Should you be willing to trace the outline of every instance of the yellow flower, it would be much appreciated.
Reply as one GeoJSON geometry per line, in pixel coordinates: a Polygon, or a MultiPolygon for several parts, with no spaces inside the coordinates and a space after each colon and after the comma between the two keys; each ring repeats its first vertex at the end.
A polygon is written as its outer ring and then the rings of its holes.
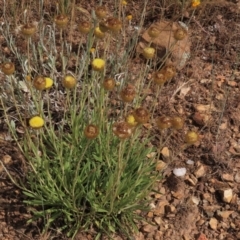
{"type": "Polygon", "coordinates": [[[31,75],[27,75],[25,78],[26,81],[31,82],[32,78],[31,80],[31,75]]]}
{"type": "Polygon", "coordinates": [[[75,87],[77,83],[76,78],[74,78],[74,77],[70,75],[66,75],[63,79],[62,82],[63,86],[68,89],[71,89],[75,87]]]}
{"type": "Polygon", "coordinates": [[[93,69],[93,70],[98,71],[102,71],[104,69],[105,65],[105,61],[103,59],[97,58],[93,60],[91,64],[93,69]]]}
{"type": "Polygon", "coordinates": [[[50,89],[51,88],[53,84],[53,80],[51,78],[45,77],[46,82],[45,89],[50,89]]]}
{"type": "Polygon", "coordinates": [[[130,127],[135,127],[138,123],[135,119],[135,117],[131,114],[126,117],[126,121],[130,127]]]}
{"type": "Polygon", "coordinates": [[[133,17],[132,15],[127,15],[126,18],[127,20],[131,21],[133,17]]]}
{"type": "Polygon", "coordinates": [[[126,6],[127,5],[127,1],[123,0],[122,3],[123,6],[126,6]]]}
{"type": "Polygon", "coordinates": [[[90,54],[91,52],[92,54],[97,50],[95,48],[91,48],[90,50],[90,54]]]}
{"type": "Polygon", "coordinates": [[[42,118],[38,116],[36,116],[32,117],[29,121],[29,125],[34,129],[38,129],[42,127],[43,127],[44,123],[44,122],[43,118],[42,118]]]}
{"type": "Polygon", "coordinates": [[[94,34],[97,38],[102,39],[105,37],[105,33],[101,31],[102,30],[98,27],[97,26],[94,30],[94,34]]]}
{"type": "Polygon", "coordinates": [[[145,58],[148,59],[152,59],[153,58],[155,53],[155,49],[151,47],[147,47],[143,49],[143,53],[142,53],[145,58]]]}
{"type": "Polygon", "coordinates": [[[194,8],[200,5],[200,0],[192,0],[192,4],[191,4],[193,8],[194,6],[194,8]]]}

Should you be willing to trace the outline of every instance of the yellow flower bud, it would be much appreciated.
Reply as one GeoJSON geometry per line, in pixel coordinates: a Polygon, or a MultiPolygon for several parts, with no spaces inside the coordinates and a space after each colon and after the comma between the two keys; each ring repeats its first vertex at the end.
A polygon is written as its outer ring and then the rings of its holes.
{"type": "Polygon", "coordinates": [[[199,137],[198,133],[197,133],[193,131],[188,131],[190,132],[187,132],[184,139],[187,144],[192,144],[196,143],[199,139],[199,137]]]}
{"type": "Polygon", "coordinates": [[[44,123],[43,117],[42,119],[40,116],[35,116],[33,117],[29,120],[29,125],[34,129],[38,129],[42,127],[43,127],[44,123]]]}
{"type": "Polygon", "coordinates": [[[200,0],[192,0],[191,6],[194,8],[200,5],[201,1],[200,3],[200,0]]]}
{"type": "Polygon", "coordinates": [[[131,21],[133,17],[132,15],[127,15],[126,18],[127,20],[131,21]]]}
{"type": "Polygon", "coordinates": [[[45,77],[46,82],[45,89],[50,89],[51,88],[53,84],[53,80],[51,78],[47,77],[45,77]]]}
{"type": "Polygon", "coordinates": [[[126,118],[126,120],[125,120],[128,124],[130,127],[135,127],[139,124],[138,123],[135,118],[133,114],[129,114],[126,118]]]}
{"type": "Polygon", "coordinates": [[[97,38],[102,39],[105,37],[105,33],[101,31],[102,30],[98,27],[97,26],[94,30],[94,34],[97,38]]]}
{"type": "Polygon", "coordinates": [[[151,47],[147,47],[143,49],[143,53],[142,53],[145,58],[148,59],[152,59],[154,57],[155,53],[155,49],[151,47]]]}
{"type": "Polygon", "coordinates": [[[91,64],[91,65],[93,69],[93,70],[98,71],[103,71],[105,66],[105,61],[103,59],[97,58],[93,60],[91,64]]]}
{"type": "Polygon", "coordinates": [[[150,27],[148,30],[148,34],[151,38],[155,38],[159,36],[160,32],[156,27],[150,27]]]}
{"type": "Polygon", "coordinates": [[[68,89],[71,89],[75,87],[77,83],[76,78],[74,78],[74,77],[70,75],[66,75],[63,79],[62,82],[63,86],[68,89]]]}

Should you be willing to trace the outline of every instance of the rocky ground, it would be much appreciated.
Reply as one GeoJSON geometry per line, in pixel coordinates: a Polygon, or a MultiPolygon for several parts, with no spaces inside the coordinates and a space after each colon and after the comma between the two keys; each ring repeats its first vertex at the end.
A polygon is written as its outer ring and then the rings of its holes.
{"type": "MultiPolygon", "coordinates": [[[[189,22],[189,36],[191,56],[184,67],[177,74],[160,95],[157,114],[173,115],[177,113],[183,116],[189,129],[196,130],[200,133],[201,140],[196,144],[184,150],[181,145],[183,133],[180,132],[172,136],[161,151],[160,159],[158,161],[158,171],[162,171],[163,179],[157,184],[156,188],[161,194],[152,192],[151,197],[150,212],[142,213],[145,217],[145,221],[139,223],[139,233],[132,239],[177,240],[233,240],[240,239],[240,98],[239,90],[240,86],[240,1],[205,1],[196,11],[194,18],[188,12],[184,12],[184,21],[189,22]],[[172,172],[177,168],[186,168],[186,175],[179,177],[172,172]]],[[[27,225],[26,220],[29,215],[22,203],[22,194],[11,182],[5,172],[3,166],[0,166],[0,239],[4,240],[31,239],[68,239],[59,235],[54,229],[43,235],[37,225],[27,225]]],[[[1,115],[0,134],[0,158],[7,168],[19,179],[23,178],[24,166],[23,157],[9,136],[2,116],[1,115]]],[[[145,30],[152,22],[158,22],[161,14],[167,19],[172,19],[180,13],[170,6],[165,9],[161,8],[159,2],[155,1],[147,9],[144,26],[145,30]]],[[[131,1],[128,6],[133,18],[129,31],[130,34],[137,24],[138,11],[142,8],[141,1],[131,1]]],[[[133,71],[137,71],[141,64],[138,59],[133,58],[133,71]]],[[[79,233],[76,239],[94,239],[90,233],[86,235],[79,233]]],[[[87,9],[95,5],[93,0],[82,5],[87,9]]],[[[6,52],[6,47],[2,41],[1,50],[6,52]]],[[[113,238],[122,239],[120,235],[113,238]]]]}

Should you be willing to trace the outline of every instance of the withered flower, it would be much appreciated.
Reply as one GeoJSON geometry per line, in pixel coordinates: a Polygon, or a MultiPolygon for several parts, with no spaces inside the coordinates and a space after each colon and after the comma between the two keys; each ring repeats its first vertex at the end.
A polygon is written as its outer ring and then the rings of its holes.
{"type": "Polygon", "coordinates": [[[156,121],[156,123],[159,129],[162,130],[169,128],[172,126],[171,119],[172,118],[165,116],[161,116],[163,117],[159,117],[156,121]]]}
{"type": "Polygon", "coordinates": [[[120,93],[120,98],[121,96],[122,101],[127,102],[132,102],[136,94],[136,92],[134,86],[130,84],[129,84],[123,89],[122,89],[120,93]]]}
{"type": "Polygon", "coordinates": [[[150,115],[149,114],[148,110],[144,109],[146,108],[140,107],[136,109],[135,109],[133,113],[133,115],[136,121],[141,124],[147,123],[149,120],[150,115]]]}
{"type": "Polygon", "coordinates": [[[89,139],[93,139],[97,137],[99,133],[99,130],[97,126],[92,124],[89,125],[85,127],[87,128],[84,129],[84,133],[85,137],[89,139]]]}
{"type": "Polygon", "coordinates": [[[129,123],[123,122],[117,122],[113,124],[113,133],[118,137],[121,139],[125,139],[130,137],[132,134],[132,128],[127,124],[129,123]]]}

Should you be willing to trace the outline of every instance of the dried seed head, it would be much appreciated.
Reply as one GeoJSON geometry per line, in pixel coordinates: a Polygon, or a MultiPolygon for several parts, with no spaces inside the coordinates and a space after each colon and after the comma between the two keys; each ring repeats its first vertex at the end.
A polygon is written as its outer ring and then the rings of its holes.
{"type": "Polygon", "coordinates": [[[176,116],[171,119],[172,128],[176,129],[177,130],[182,129],[184,124],[184,120],[180,117],[176,116]]]}
{"type": "Polygon", "coordinates": [[[159,36],[160,32],[156,27],[150,27],[148,30],[148,34],[151,38],[155,38],[159,36]]]}
{"type": "Polygon", "coordinates": [[[114,89],[115,85],[115,80],[112,78],[106,78],[105,80],[104,78],[103,84],[103,88],[106,90],[110,91],[114,89]]]}
{"type": "Polygon", "coordinates": [[[101,19],[105,18],[107,14],[107,10],[105,6],[99,6],[95,9],[95,13],[98,18],[101,19]]]}
{"type": "Polygon", "coordinates": [[[121,96],[122,101],[127,102],[132,102],[136,94],[136,92],[134,86],[130,84],[129,84],[123,89],[122,89],[120,93],[120,98],[121,96]]]}
{"type": "Polygon", "coordinates": [[[5,62],[7,63],[3,63],[1,66],[1,70],[4,74],[8,75],[12,75],[15,71],[15,66],[14,64],[10,62],[5,62]]]}
{"type": "Polygon", "coordinates": [[[75,87],[77,83],[76,78],[74,78],[74,77],[70,75],[67,75],[63,78],[62,82],[63,86],[67,89],[71,89],[75,87]]]}
{"type": "Polygon", "coordinates": [[[35,25],[31,23],[28,23],[22,26],[20,31],[23,36],[29,38],[27,37],[31,37],[36,31],[37,30],[36,25],[35,25]]]}
{"type": "Polygon", "coordinates": [[[81,21],[78,27],[78,28],[80,32],[81,33],[86,34],[90,32],[91,28],[91,22],[87,21],[82,21],[82,23],[81,21]]]}
{"type": "Polygon", "coordinates": [[[108,31],[109,30],[107,26],[105,21],[101,21],[100,23],[99,21],[99,29],[102,30],[100,31],[104,33],[108,31]]]}
{"type": "Polygon", "coordinates": [[[120,20],[117,18],[112,17],[108,18],[105,22],[106,26],[110,31],[115,32],[119,32],[117,31],[121,30],[122,26],[122,24],[120,20]]]}
{"type": "Polygon", "coordinates": [[[187,132],[184,139],[187,144],[192,144],[196,143],[199,139],[199,137],[198,133],[197,133],[193,131],[188,131],[190,132],[187,132]]]}
{"type": "Polygon", "coordinates": [[[86,127],[84,131],[84,134],[86,138],[91,139],[93,139],[97,137],[99,133],[99,131],[98,127],[92,124],[91,124],[87,126],[86,127]]]}
{"type": "Polygon", "coordinates": [[[165,75],[163,76],[167,79],[165,80],[169,80],[173,78],[176,74],[176,70],[175,65],[174,67],[171,63],[170,65],[167,65],[163,67],[160,71],[165,75]]]}
{"type": "Polygon", "coordinates": [[[46,78],[45,78],[41,76],[38,76],[34,78],[33,82],[33,86],[38,90],[40,90],[40,91],[45,89],[46,87],[46,78]]]}
{"type": "Polygon", "coordinates": [[[67,26],[69,20],[67,16],[62,14],[58,15],[55,19],[55,23],[58,28],[63,29],[67,26]]]}
{"type": "Polygon", "coordinates": [[[97,38],[102,39],[105,37],[105,33],[101,31],[100,27],[96,27],[94,30],[94,34],[97,38]]]}
{"type": "Polygon", "coordinates": [[[177,29],[174,33],[174,38],[177,40],[183,40],[187,35],[187,31],[185,29],[181,28],[182,29],[177,29]]]}
{"type": "Polygon", "coordinates": [[[163,85],[167,80],[164,75],[161,71],[157,71],[159,72],[154,72],[153,75],[153,79],[154,83],[158,84],[159,85],[163,85]]]}
{"type": "Polygon", "coordinates": [[[156,122],[157,125],[160,130],[166,129],[171,127],[172,126],[171,119],[169,117],[163,116],[161,117],[159,117],[156,122]]]}
{"type": "Polygon", "coordinates": [[[103,59],[98,58],[94,59],[91,63],[91,67],[92,65],[93,70],[98,71],[103,71],[105,66],[105,61],[103,59]]]}
{"type": "Polygon", "coordinates": [[[121,139],[125,139],[130,137],[132,134],[132,130],[130,126],[129,127],[128,123],[124,122],[117,122],[119,123],[114,123],[113,128],[113,133],[118,137],[121,139]]]}
{"type": "Polygon", "coordinates": [[[151,47],[148,47],[144,48],[142,53],[145,58],[148,59],[152,59],[154,57],[155,53],[155,49],[151,47]]]}
{"type": "Polygon", "coordinates": [[[149,117],[150,117],[149,113],[145,108],[141,107],[136,109],[135,109],[133,113],[133,115],[136,121],[141,124],[147,123],[149,121],[149,117]]]}

